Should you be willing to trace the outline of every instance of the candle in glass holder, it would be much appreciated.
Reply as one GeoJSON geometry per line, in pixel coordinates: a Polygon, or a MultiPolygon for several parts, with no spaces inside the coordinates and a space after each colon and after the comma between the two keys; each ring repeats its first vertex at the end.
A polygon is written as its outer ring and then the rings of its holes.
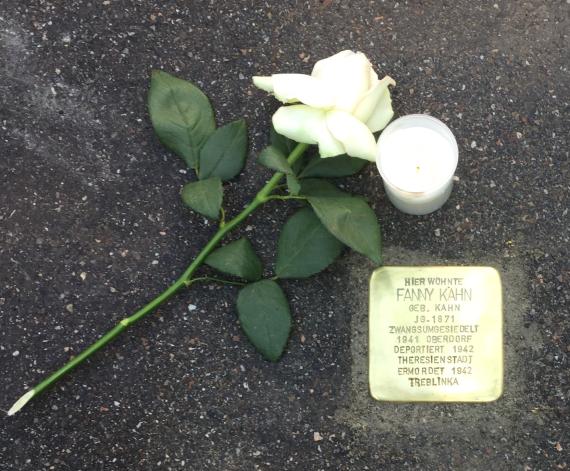
{"type": "Polygon", "coordinates": [[[414,114],[399,118],[386,127],[378,140],[377,165],[384,182],[386,193],[395,207],[408,214],[421,215],[430,213],[440,208],[449,198],[458,161],[458,147],[453,134],[443,122],[428,115],[414,114]]]}

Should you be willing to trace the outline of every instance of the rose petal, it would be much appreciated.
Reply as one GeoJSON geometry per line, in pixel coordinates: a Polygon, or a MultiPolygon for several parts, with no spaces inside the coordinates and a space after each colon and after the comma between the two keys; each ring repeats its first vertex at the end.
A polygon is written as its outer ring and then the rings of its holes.
{"type": "Polygon", "coordinates": [[[343,111],[352,112],[357,104],[370,87],[370,83],[372,66],[364,54],[350,51],[342,51],[342,52],[317,62],[314,67],[311,75],[328,84],[331,89],[335,91],[336,96],[334,108],[343,111]]]}
{"type": "Polygon", "coordinates": [[[345,148],[347,154],[351,156],[365,159],[371,161],[375,161],[376,145],[374,137],[366,125],[350,114],[346,112],[336,110],[327,112],[326,117],[326,123],[328,128],[331,133],[345,148]]]}
{"type": "MultiPolygon", "coordinates": [[[[373,112],[366,122],[366,124],[372,132],[376,132],[385,128],[392,118],[394,114],[389,89],[386,87],[380,96],[373,112]]],[[[389,84],[395,85],[395,81],[389,77],[385,77],[385,79],[389,79],[389,84]]]]}
{"type": "Polygon", "coordinates": [[[314,77],[302,74],[274,74],[272,78],[273,92],[276,98],[285,103],[292,103],[299,102],[316,108],[325,109],[331,108],[334,104],[334,93],[327,84],[314,77]]]}
{"type": "Polygon", "coordinates": [[[320,157],[324,158],[337,156],[346,153],[346,150],[342,143],[335,138],[330,131],[326,123],[326,118],[321,121],[323,127],[319,129],[318,133],[318,145],[320,157]]]}
{"type": "Polygon", "coordinates": [[[376,85],[379,80],[378,81],[378,76],[371,66],[369,74],[369,90],[370,90],[376,85]]]}
{"type": "Polygon", "coordinates": [[[311,144],[318,144],[321,157],[331,157],[345,153],[345,150],[341,143],[334,138],[327,127],[326,120],[326,112],[321,110],[304,105],[293,105],[279,108],[272,118],[273,124],[275,129],[278,133],[296,141],[311,144]]]}
{"type": "Polygon", "coordinates": [[[325,118],[325,112],[321,110],[304,105],[292,105],[288,106],[280,107],[272,117],[273,126],[278,133],[283,135],[298,142],[313,144],[317,144],[317,134],[314,129],[320,127],[321,123],[325,118]]]}
{"type": "Polygon", "coordinates": [[[312,76],[322,78],[331,74],[331,71],[334,75],[335,70],[342,66],[345,60],[355,54],[352,50],[344,50],[336,54],[327,58],[317,61],[314,66],[311,74],[312,76]]]}
{"type": "Polygon", "coordinates": [[[395,81],[391,77],[387,76],[380,81],[363,97],[354,110],[353,115],[362,122],[366,123],[373,132],[383,129],[390,120],[393,115],[391,104],[390,93],[388,87],[390,85],[395,85],[395,81]],[[374,130],[368,122],[374,114],[375,120],[370,124],[374,124],[374,130]]]}
{"type": "Polygon", "coordinates": [[[252,80],[255,86],[267,92],[273,92],[273,84],[272,77],[270,76],[253,76],[252,80]]]}

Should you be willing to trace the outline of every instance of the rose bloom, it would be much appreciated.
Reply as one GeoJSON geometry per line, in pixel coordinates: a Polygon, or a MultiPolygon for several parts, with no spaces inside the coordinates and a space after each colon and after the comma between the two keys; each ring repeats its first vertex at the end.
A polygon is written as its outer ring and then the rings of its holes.
{"type": "Polygon", "coordinates": [[[273,93],[276,98],[288,106],[280,107],[271,119],[277,132],[298,142],[318,145],[321,157],[331,157],[344,154],[372,161],[375,161],[376,143],[372,133],[382,130],[393,117],[389,85],[395,85],[395,81],[387,75],[380,81],[370,62],[363,53],[345,50],[316,63],[310,76],[302,74],[275,74],[268,77],[254,76],[253,81],[254,85],[263,90],[273,93]]]}

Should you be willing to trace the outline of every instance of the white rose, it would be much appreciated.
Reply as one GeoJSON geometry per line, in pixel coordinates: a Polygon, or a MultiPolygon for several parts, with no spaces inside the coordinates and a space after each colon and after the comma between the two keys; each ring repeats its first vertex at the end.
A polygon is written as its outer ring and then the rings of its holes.
{"type": "Polygon", "coordinates": [[[272,118],[274,126],[277,132],[298,142],[318,145],[321,157],[331,157],[346,153],[351,156],[375,161],[376,143],[372,133],[382,130],[389,122],[393,115],[388,85],[395,85],[395,81],[387,75],[380,81],[366,56],[362,53],[346,50],[316,63],[310,76],[302,74],[275,74],[269,77],[253,76],[253,84],[259,88],[274,94],[276,98],[286,104],[295,103],[303,103],[279,108],[272,118]]]}

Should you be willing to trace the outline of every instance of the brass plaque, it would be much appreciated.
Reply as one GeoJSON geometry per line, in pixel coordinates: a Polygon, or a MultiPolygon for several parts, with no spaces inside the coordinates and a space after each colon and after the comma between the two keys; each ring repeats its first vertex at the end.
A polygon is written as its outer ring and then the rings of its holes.
{"type": "Polygon", "coordinates": [[[503,389],[503,325],[501,280],[497,271],[489,267],[381,267],[373,273],[370,284],[369,351],[369,378],[371,394],[376,400],[410,402],[426,401],[443,402],[485,402],[499,399],[503,389]]]}

